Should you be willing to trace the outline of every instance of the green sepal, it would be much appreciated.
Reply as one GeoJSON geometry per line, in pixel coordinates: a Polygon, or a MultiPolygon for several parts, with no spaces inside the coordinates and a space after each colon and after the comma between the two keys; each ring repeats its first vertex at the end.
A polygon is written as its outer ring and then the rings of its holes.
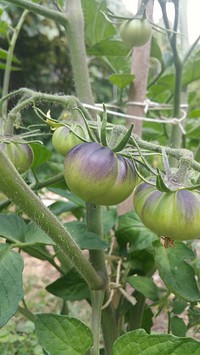
{"type": "Polygon", "coordinates": [[[157,175],[155,171],[144,157],[140,148],[134,137],[132,135],[131,140],[134,145],[135,145],[140,157],[141,157],[142,161],[144,164],[144,165],[147,169],[149,171],[154,175],[157,175]]]}
{"type": "Polygon", "coordinates": [[[163,178],[160,173],[159,169],[157,169],[158,173],[158,175],[156,177],[156,187],[159,191],[164,192],[174,192],[175,190],[170,189],[166,184],[163,178]]]}
{"type": "Polygon", "coordinates": [[[180,190],[188,190],[192,191],[193,190],[200,189],[200,184],[197,184],[197,185],[182,187],[184,188],[180,188],[180,190]]]}
{"type": "Polygon", "coordinates": [[[112,149],[114,153],[115,152],[118,152],[123,150],[126,146],[129,141],[130,138],[132,133],[133,127],[135,125],[131,124],[130,128],[128,129],[126,133],[121,140],[117,145],[117,146],[112,149]]]}
{"type": "Polygon", "coordinates": [[[105,105],[103,103],[103,115],[102,119],[100,132],[101,142],[102,145],[107,147],[108,146],[107,141],[107,133],[106,129],[107,125],[107,114],[105,105]]]}
{"type": "Polygon", "coordinates": [[[78,110],[80,113],[84,121],[86,129],[90,139],[91,139],[92,142],[96,142],[97,140],[94,133],[92,131],[89,126],[86,118],[82,111],[78,108],[75,109],[78,110]]]}

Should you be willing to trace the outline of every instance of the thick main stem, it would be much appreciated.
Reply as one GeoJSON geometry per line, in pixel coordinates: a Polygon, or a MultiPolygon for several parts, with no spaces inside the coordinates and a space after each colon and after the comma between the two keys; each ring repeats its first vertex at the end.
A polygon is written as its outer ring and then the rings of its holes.
{"type": "MultiPolygon", "coordinates": [[[[114,341],[117,337],[117,332],[116,323],[113,311],[111,304],[101,312],[100,308],[100,301],[97,308],[97,303],[93,300],[93,305],[92,303],[93,311],[93,323],[94,329],[93,329],[96,346],[99,341],[99,330],[97,330],[95,324],[98,318],[99,323],[102,315],[102,328],[106,355],[112,355],[112,350],[114,341]]],[[[87,222],[87,230],[96,233],[101,239],[103,236],[102,207],[96,205],[90,204],[86,204],[87,222]]],[[[108,279],[106,267],[105,260],[104,252],[100,250],[90,250],[90,259],[92,264],[99,274],[107,281],[108,279]]],[[[106,302],[109,296],[109,289],[108,284],[105,288],[105,297],[100,300],[106,302]]],[[[101,297],[99,291],[96,292],[96,297],[101,297]]],[[[93,355],[97,355],[93,351],[93,355]]],[[[93,295],[94,298],[94,292],[93,295]]]]}
{"type": "Polygon", "coordinates": [[[34,193],[26,183],[14,167],[7,156],[1,148],[0,150],[0,191],[2,192],[14,203],[32,220],[48,234],[51,238],[60,248],[71,261],[88,284],[91,289],[99,290],[104,286],[104,282],[100,276],[96,272],[90,263],[83,255],[80,249],[74,241],[61,222],[56,217],[41,201],[34,193]]]}
{"type": "Polygon", "coordinates": [[[66,15],[68,20],[65,26],[67,34],[68,43],[70,51],[71,61],[74,79],[76,92],[77,96],[81,102],[90,104],[94,104],[94,101],[92,93],[90,84],[85,45],[84,32],[84,22],[82,8],[80,0],[68,0],[66,3],[66,15]]]}
{"type": "MultiPolygon", "coordinates": [[[[6,66],[4,76],[3,86],[2,93],[2,97],[6,96],[8,94],[10,77],[13,55],[17,39],[20,31],[28,12],[27,10],[24,10],[16,27],[14,30],[13,36],[12,36],[7,54],[6,66]]],[[[3,132],[3,123],[6,117],[7,113],[7,101],[6,101],[2,103],[2,120],[0,123],[0,134],[4,133],[3,132]]]]}

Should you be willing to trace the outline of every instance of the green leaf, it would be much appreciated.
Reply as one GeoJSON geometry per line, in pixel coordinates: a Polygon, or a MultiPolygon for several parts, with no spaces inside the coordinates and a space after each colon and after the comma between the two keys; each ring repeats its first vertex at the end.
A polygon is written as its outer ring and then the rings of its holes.
{"type": "Polygon", "coordinates": [[[154,243],[155,251],[155,261],[159,271],[160,276],[163,280],[169,290],[179,297],[187,301],[194,302],[198,301],[200,298],[200,292],[197,286],[194,269],[188,264],[186,260],[194,258],[194,254],[191,249],[187,247],[184,243],[180,242],[175,242],[174,247],[164,248],[159,241],[154,243]]]}
{"type": "Polygon", "coordinates": [[[171,330],[173,335],[181,337],[185,337],[186,336],[187,328],[186,324],[184,323],[183,319],[176,316],[175,316],[171,318],[171,330]]]}
{"type": "Polygon", "coordinates": [[[73,202],[67,201],[57,201],[53,203],[49,206],[49,208],[55,215],[59,215],[64,212],[68,212],[72,210],[77,208],[77,204],[76,206],[73,202]]]}
{"type": "Polygon", "coordinates": [[[63,299],[67,301],[77,301],[85,299],[90,299],[90,291],[85,281],[76,270],[75,268],[72,268],[66,275],[58,279],[57,280],[46,287],[46,290],[54,295],[63,299]]]}
{"type": "Polygon", "coordinates": [[[145,330],[148,333],[152,332],[151,331],[151,329],[153,325],[154,314],[151,309],[150,307],[146,306],[144,310],[142,322],[142,326],[141,328],[145,330]]]}
{"type": "MultiPolygon", "coordinates": [[[[0,49],[0,59],[6,60],[7,59],[7,55],[9,53],[5,50],[1,48],[0,49]]],[[[12,62],[19,64],[20,64],[20,62],[14,55],[12,58],[12,62]]]]}
{"type": "Polygon", "coordinates": [[[179,338],[172,335],[162,334],[147,334],[143,329],[132,331],[123,335],[116,340],[114,344],[114,355],[120,355],[124,354],[129,355],[140,355],[138,354],[147,355],[179,355],[188,354],[199,355],[200,343],[192,338],[179,338]]]}
{"type": "Polygon", "coordinates": [[[64,188],[57,187],[53,187],[49,188],[49,190],[71,201],[76,205],[80,207],[85,207],[85,202],[74,194],[70,192],[67,188],[66,184],[64,182],[64,188]]]}
{"type": "MultiPolygon", "coordinates": [[[[21,71],[22,69],[18,67],[11,66],[11,71],[21,71]]],[[[5,69],[6,68],[6,64],[2,63],[0,63],[0,69],[5,69]]]]}
{"type": "Polygon", "coordinates": [[[127,56],[130,50],[122,41],[116,40],[112,38],[108,38],[106,39],[101,41],[97,43],[88,49],[87,53],[89,54],[87,55],[98,56],[120,56],[124,57],[127,56]]]}
{"type": "Polygon", "coordinates": [[[132,83],[135,76],[132,74],[112,74],[109,78],[110,81],[115,85],[121,89],[125,88],[125,87],[130,85],[132,83]]]}
{"type": "Polygon", "coordinates": [[[200,325],[200,308],[199,310],[198,306],[196,307],[192,307],[194,308],[189,309],[189,327],[196,326],[196,325],[200,325]]]}
{"type": "Polygon", "coordinates": [[[36,334],[42,347],[48,352],[52,355],[81,355],[85,354],[87,350],[91,348],[93,341],[92,334],[89,328],[83,323],[77,319],[70,317],[61,315],[49,314],[37,314],[35,317],[35,324],[36,334]]]}
{"type": "Polygon", "coordinates": [[[11,250],[9,245],[5,244],[0,244],[0,327],[3,327],[13,315],[17,312],[19,301],[23,298],[22,277],[23,265],[24,267],[22,256],[18,253],[11,250]]]}
{"type": "Polygon", "coordinates": [[[25,234],[25,243],[29,244],[42,244],[55,245],[55,244],[50,237],[35,224],[36,223],[30,222],[27,226],[25,234]]]}
{"type": "Polygon", "coordinates": [[[120,244],[124,244],[128,242],[130,243],[133,249],[137,250],[141,250],[146,248],[152,245],[152,242],[156,240],[158,238],[156,234],[155,234],[145,227],[143,223],[142,223],[137,215],[134,211],[132,211],[120,216],[119,215],[118,228],[116,231],[116,235],[117,239],[120,244]]]}
{"type": "Polygon", "coordinates": [[[155,302],[156,301],[159,299],[159,289],[155,284],[151,278],[144,276],[130,276],[132,277],[128,277],[127,282],[138,291],[144,295],[146,297],[155,302]]]}
{"type": "Polygon", "coordinates": [[[87,226],[81,222],[77,221],[71,221],[73,222],[64,223],[66,228],[74,239],[81,249],[98,250],[103,250],[108,248],[108,244],[104,241],[99,238],[99,236],[94,233],[90,232],[87,231],[87,226]]]}
{"type": "Polygon", "coordinates": [[[18,216],[14,214],[1,214],[0,217],[0,235],[11,241],[15,243],[20,242],[20,243],[24,243],[24,246],[37,244],[49,244],[54,245],[54,242],[49,238],[47,234],[40,229],[35,223],[31,222],[28,224],[25,223],[23,219],[18,216]]]}
{"type": "Polygon", "coordinates": [[[174,298],[172,302],[172,312],[175,314],[180,314],[184,311],[188,304],[188,302],[180,299],[178,298],[174,298]]]}
{"type": "Polygon", "coordinates": [[[35,168],[40,165],[44,163],[49,160],[52,154],[46,147],[39,143],[32,143],[30,144],[33,150],[34,154],[34,161],[32,165],[32,168],[35,168]]]}
{"type": "Polygon", "coordinates": [[[104,234],[110,232],[117,222],[118,216],[117,209],[115,208],[109,209],[105,208],[107,209],[103,210],[103,226],[104,234]]]}
{"type": "Polygon", "coordinates": [[[87,45],[91,46],[98,42],[99,42],[104,39],[115,34],[116,30],[114,26],[106,20],[102,12],[106,10],[107,6],[107,1],[105,0],[91,1],[85,0],[81,0],[84,16],[85,37],[87,45]]]}
{"type": "Polygon", "coordinates": [[[200,60],[199,58],[200,54],[200,50],[197,50],[190,56],[183,68],[183,76],[182,81],[183,79],[183,85],[186,86],[191,83],[195,81],[200,79],[200,60]]]}

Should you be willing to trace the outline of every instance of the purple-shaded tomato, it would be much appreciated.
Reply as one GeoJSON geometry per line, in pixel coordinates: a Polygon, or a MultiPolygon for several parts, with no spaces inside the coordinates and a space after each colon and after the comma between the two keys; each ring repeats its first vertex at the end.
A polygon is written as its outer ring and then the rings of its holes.
{"type": "MultiPolygon", "coordinates": [[[[81,143],[84,143],[78,137],[65,126],[59,126],[54,132],[52,138],[52,143],[54,147],[57,152],[64,156],[75,146],[81,143]]],[[[83,131],[79,128],[77,133],[78,133],[81,135],[83,135],[83,131]]]]}
{"type": "Polygon", "coordinates": [[[167,237],[174,240],[190,240],[200,237],[200,193],[197,191],[183,190],[179,190],[172,192],[161,192],[154,187],[146,183],[141,183],[136,188],[134,192],[134,205],[136,212],[145,226],[160,236],[167,237]]]}
{"type": "Polygon", "coordinates": [[[13,164],[20,174],[21,174],[28,170],[31,166],[33,162],[34,158],[33,150],[32,149],[29,144],[25,143],[13,142],[9,141],[11,142],[5,142],[0,144],[0,148],[4,150],[4,151],[9,157],[13,164]]]}
{"type": "Polygon", "coordinates": [[[131,48],[134,47],[138,47],[142,46],[146,43],[147,43],[150,38],[152,31],[152,27],[150,23],[145,19],[144,20],[140,19],[134,19],[130,20],[125,20],[120,26],[119,30],[120,36],[123,41],[127,46],[131,48]]]}
{"type": "Polygon", "coordinates": [[[87,202],[99,205],[115,205],[125,200],[132,192],[137,182],[137,176],[131,161],[123,156],[116,154],[110,149],[94,142],[86,143],[78,145],[71,150],[70,150],[65,159],[64,164],[64,174],[65,180],[70,190],[79,197],[87,202]]]}

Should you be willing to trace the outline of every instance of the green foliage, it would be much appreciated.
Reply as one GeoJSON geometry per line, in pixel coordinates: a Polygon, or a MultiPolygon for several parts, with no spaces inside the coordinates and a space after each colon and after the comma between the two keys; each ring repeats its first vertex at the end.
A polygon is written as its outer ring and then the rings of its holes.
{"type": "Polygon", "coordinates": [[[175,242],[174,248],[169,248],[165,249],[160,243],[156,242],[154,243],[155,251],[155,261],[159,271],[160,275],[170,291],[177,295],[185,300],[192,302],[199,301],[200,297],[200,291],[199,291],[195,277],[195,272],[193,268],[189,265],[188,260],[194,257],[194,255],[191,249],[187,247],[184,243],[180,242],[175,242]],[[186,276],[187,274],[187,282],[186,280],[186,276]]]}
{"type": "Polygon", "coordinates": [[[3,327],[8,321],[17,311],[19,302],[23,298],[22,279],[23,263],[23,259],[19,253],[12,251],[9,245],[1,244],[0,247],[0,280],[1,284],[0,293],[0,327],[3,327]]]}
{"type": "Polygon", "coordinates": [[[138,330],[126,334],[122,336],[115,342],[114,349],[114,355],[121,355],[123,351],[128,355],[136,355],[141,353],[145,355],[158,354],[162,353],[164,355],[169,355],[167,354],[176,355],[180,355],[185,353],[192,354],[192,353],[198,355],[200,343],[190,338],[185,338],[185,339],[172,336],[172,335],[161,334],[155,335],[157,334],[147,335],[144,330],[138,330]]]}
{"type": "MultiPolygon", "coordinates": [[[[83,111],[87,122],[94,134],[99,135],[100,118],[97,114],[97,121],[91,121],[92,113],[70,94],[75,95],[73,65],[78,59],[80,68],[84,61],[83,57],[79,58],[81,47],[74,43],[76,56],[71,55],[70,38],[57,16],[53,22],[48,15],[48,10],[60,16],[66,13],[67,1],[33,0],[29,3],[46,11],[47,17],[30,11],[19,34],[12,58],[9,57],[10,40],[23,10],[8,1],[8,6],[0,9],[0,15],[5,15],[8,21],[3,19],[0,24],[1,47],[0,52],[0,75],[3,82],[7,59],[11,59],[11,77],[9,83],[10,97],[6,111],[3,102],[0,106],[4,119],[0,136],[13,134],[21,140],[28,139],[34,152],[35,159],[31,169],[21,177],[32,188],[38,200],[53,199],[45,211],[51,211],[57,220],[46,219],[46,232],[41,228],[45,217],[34,212],[38,217],[34,223],[27,216],[27,201],[32,198],[27,194],[23,204],[17,207],[3,196],[0,207],[0,327],[0,351],[1,355],[24,354],[74,355],[87,354],[96,355],[94,347],[98,345],[100,314],[102,314],[102,339],[100,352],[112,355],[199,354],[200,342],[188,337],[188,333],[197,338],[200,324],[199,302],[200,298],[199,283],[200,268],[198,257],[199,242],[182,243],[178,242],[166,249],[162,241],[141,222],[135,211],[119,214],[118,206],[101,207],[102,221],[97,215],[100,206],[85,206],[85,202],[70,191],[63,178],[63,159],[53,148],[51,141],[51,129],[35,115],[35,107],[43,111],[45,117],[49,109],[53,118],[67,125],[83,111]],[[37,284],[31,282],[29,297],[26,286],[24,296],[22,278],[24,252],[48,268],[53,268],[56,273],[54,280],[47,281],[45,275],[41,275],[43,291],[37,290],[37,284]],[[84,269],[85,265],[93,266],[94,278],[99,280],[103,274],[104,290],[91,290],[86,280],[89,272],[84,269]],[[66,249],[60,247],[48,237],[56,221],[64,228],[58,236],[66,249]],[[150,334],[157,320],[157,316],[167,318],[165,331],[171,334],[150,334]],[[56,303],[56,315],[52,304],[41,314],[40,306],[46,302],[42,294],[46,292],[56,303]],[[74,265],[75,253],[70,252],[72,244],[81,257],[74,265]],[[81,319],[81,310],[88,308],[92,314],[92,322],[89,314],[81,319]],[[13,90],[25,86],[37,90],[37,94],[33,91],[24,89],[14,94],[13,90]],[[14,316],[17,312],[29,319],[21,322],[14,316]],[[77,310],[77,318],[69,317],[72,307],[77,310]],[[66,243],[64,235],[68,231],[71,239],[66,243]],[[54,93],[47,97],[46,92],[54,93]],[[113,349],[112,344],[117,337],[113,349]],[[83,259],[85,263],[81,269],[83,259]]],[[[106,0],[82,0],[87,58],[92,93],[96,102],[108,103],[122,114],[126,112],[126,105],[135,74],[131,73],[131,51],[120,41],[118,30],[121,19],[108,9],[106,0]]],[[[159,102],[158,106],[146,105],[147,117],[166,121],[174,116],[175,85],[177,77],[173,53],[167,41],[168,37],[165,31],[153,32],[150,53],[147,100],[159,102]]],[[[186,133],[182,138],[182,147],[192,149],[196,158],[195,166],[200,159],[199,137],[200,133],[199,86],[200,75],[199,46],[198,44],[183,64],[181,88],[184,93],[188,90],[188,113],[184,126],[186,133]]],[[[142,153],[154,170],[159,166],[160,171],[164,171],[160,147],[168,148],[171,135],[174,125],[149,121],[143,124],[143,140],[157,144],[156,153],[145,145],[141,147],[142,153]]],[[[137,148],[128,135],[127,143],[123,150],[125,156],[132,157],[137,148]]],[[[126,125],[125,119],[114,118],[108,114],[108,136],[115,127],[111,123],[126,125]]],[[[192,170],[189,175],[195,184],[199,183],[199,172],[192,170]]],[[[144,169],[137,151],[135,157],[141,174],[144,169]]],[[[16,197],[19,191],[13,191],[8,194],[16,197]]],[[[82,85],[81,76],[75,86],[82,85]]],[[[149,179],[147,168],[144,175],[149,179]]]]}
{"type": "Polygon", "coordinates": [[[90,329],[84,324],[78,320],[70,317],[52,314],[37,314],[35,318],[36,333],[38,337],[40,343],[45,350],[50,352],[53,355],[64,355],[69,352],[72,355],[76,355],[85,353],[92,345],[92,335],[90,329]]]}

